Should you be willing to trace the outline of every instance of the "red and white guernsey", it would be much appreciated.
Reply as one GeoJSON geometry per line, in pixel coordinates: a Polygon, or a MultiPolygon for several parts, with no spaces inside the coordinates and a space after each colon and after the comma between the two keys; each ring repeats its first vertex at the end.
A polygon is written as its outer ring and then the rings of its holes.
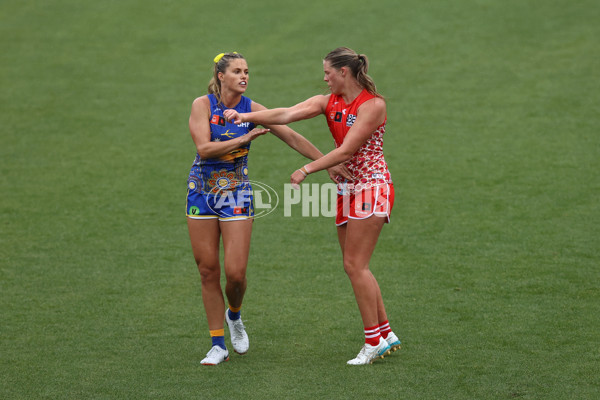
{"type": "MultiPolygon", "coordinates": [[[[373,132],[371,136],[358,150],[345,165],[353,175],[353,179],[337,186],[341,191],[346,192],[345,188],[350,192],[358,191],[382,184],[393,183],[383,153],[383,137],[387,120],[387,115],[385,121],[373,132]]],[[[346,104],[340,95],[331,94],[325,113],[328,125],[334,139],[336,148],[341,146],[346,135],[356,120],[358,108],[365,102],[376,97],[365,89],[350,104],[346,104]]]]}

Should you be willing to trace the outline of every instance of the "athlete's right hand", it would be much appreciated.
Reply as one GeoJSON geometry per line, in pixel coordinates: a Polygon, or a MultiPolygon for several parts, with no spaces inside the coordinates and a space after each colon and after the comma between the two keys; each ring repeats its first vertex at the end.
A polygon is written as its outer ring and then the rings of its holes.
{"type": "Polygon", "coordinates": [[[231,109],[227,109],[225,110],[224,110],[223,114],[225,118],[228,122],[232,122],[236,124],[240,124],[244,122],[240,113],[239,113],[235,110],[231,109]]]}

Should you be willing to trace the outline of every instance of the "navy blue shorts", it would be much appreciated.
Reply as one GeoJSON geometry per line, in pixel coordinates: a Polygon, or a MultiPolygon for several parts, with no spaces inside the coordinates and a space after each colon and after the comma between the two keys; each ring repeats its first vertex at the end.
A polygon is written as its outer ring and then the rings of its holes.
{"type": "Polygon", "coordinates": [[[210,193],[199,193],[196,189],[195,182],[191,180],[188,184],[188,189],[186,209],[187,217],[193,219],[217,219],[224,221],[243,220],[253,218],[254,214],[253,197],[251,188],[231,190],[221,190],[214,194],[210,193]]]}

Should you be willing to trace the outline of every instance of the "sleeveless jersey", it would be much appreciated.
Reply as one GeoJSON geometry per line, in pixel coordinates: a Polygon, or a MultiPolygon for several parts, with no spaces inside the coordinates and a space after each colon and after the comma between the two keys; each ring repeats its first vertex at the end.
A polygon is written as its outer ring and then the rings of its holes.
{"type": "MultiPolygon", "coordinates": [[[[248,175],[248,154],[251,142],[219,158],[203,159],[197,153],[188,178],[188,188],[199,193],[216,194],[223,191],[246,190],[251,190],[248,175]]],[[[213,94],[209,94],[210,106],[210,119],[211,141],[224,141],[237,138],[254,129],[255,124],[247,122],[238,125],[226,121],[223,115],[225,107],[219,103],[213,94]]],[[[233,108],[240,113],[250,112],[252,100],[242,95],[241,101],[233,108]]]]}
{"type": "MultiPolygon", "coordinates": [[[[345,165],[353,175],[353,180],[338,184],[339,193],[353,192],[378,185],[392,182],[388,167],[383,155],[383,137],[387,120],[387,116],[383,123],[373,132],[371,136],[358,150],[345,165]]],[[[342,96],[331,94],[325,113],[328,125],[334,139],[336,148],[341,146],[346,135],[356,120],[358,108],[365,102],[376,97],[364,89],[351,104],[345,104],[342,96]]]]}

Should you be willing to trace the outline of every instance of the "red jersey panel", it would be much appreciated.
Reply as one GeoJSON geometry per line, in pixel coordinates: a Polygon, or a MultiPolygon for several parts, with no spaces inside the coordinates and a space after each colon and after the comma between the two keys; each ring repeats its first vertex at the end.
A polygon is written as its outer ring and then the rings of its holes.
{"type": "MultiPolygon", "coordinates": [[[[339,185],[338,190],[353,192],[381,184],[392,182],[388,167],[383,154],[383,137],[387,120],[387,116],[383,123],[375,130],[371,136],[359,149],[346,164],[353,176],[352,180],[339,185]]],[[[327,105],[325,113],[328,125],[334,139],[336,148],[342,144],[346,135],[356,120],[358,108],[365,102],[376,97],[364,89],[351,104],[347,105],[341,96],[332,94],[327,105]]]]}

